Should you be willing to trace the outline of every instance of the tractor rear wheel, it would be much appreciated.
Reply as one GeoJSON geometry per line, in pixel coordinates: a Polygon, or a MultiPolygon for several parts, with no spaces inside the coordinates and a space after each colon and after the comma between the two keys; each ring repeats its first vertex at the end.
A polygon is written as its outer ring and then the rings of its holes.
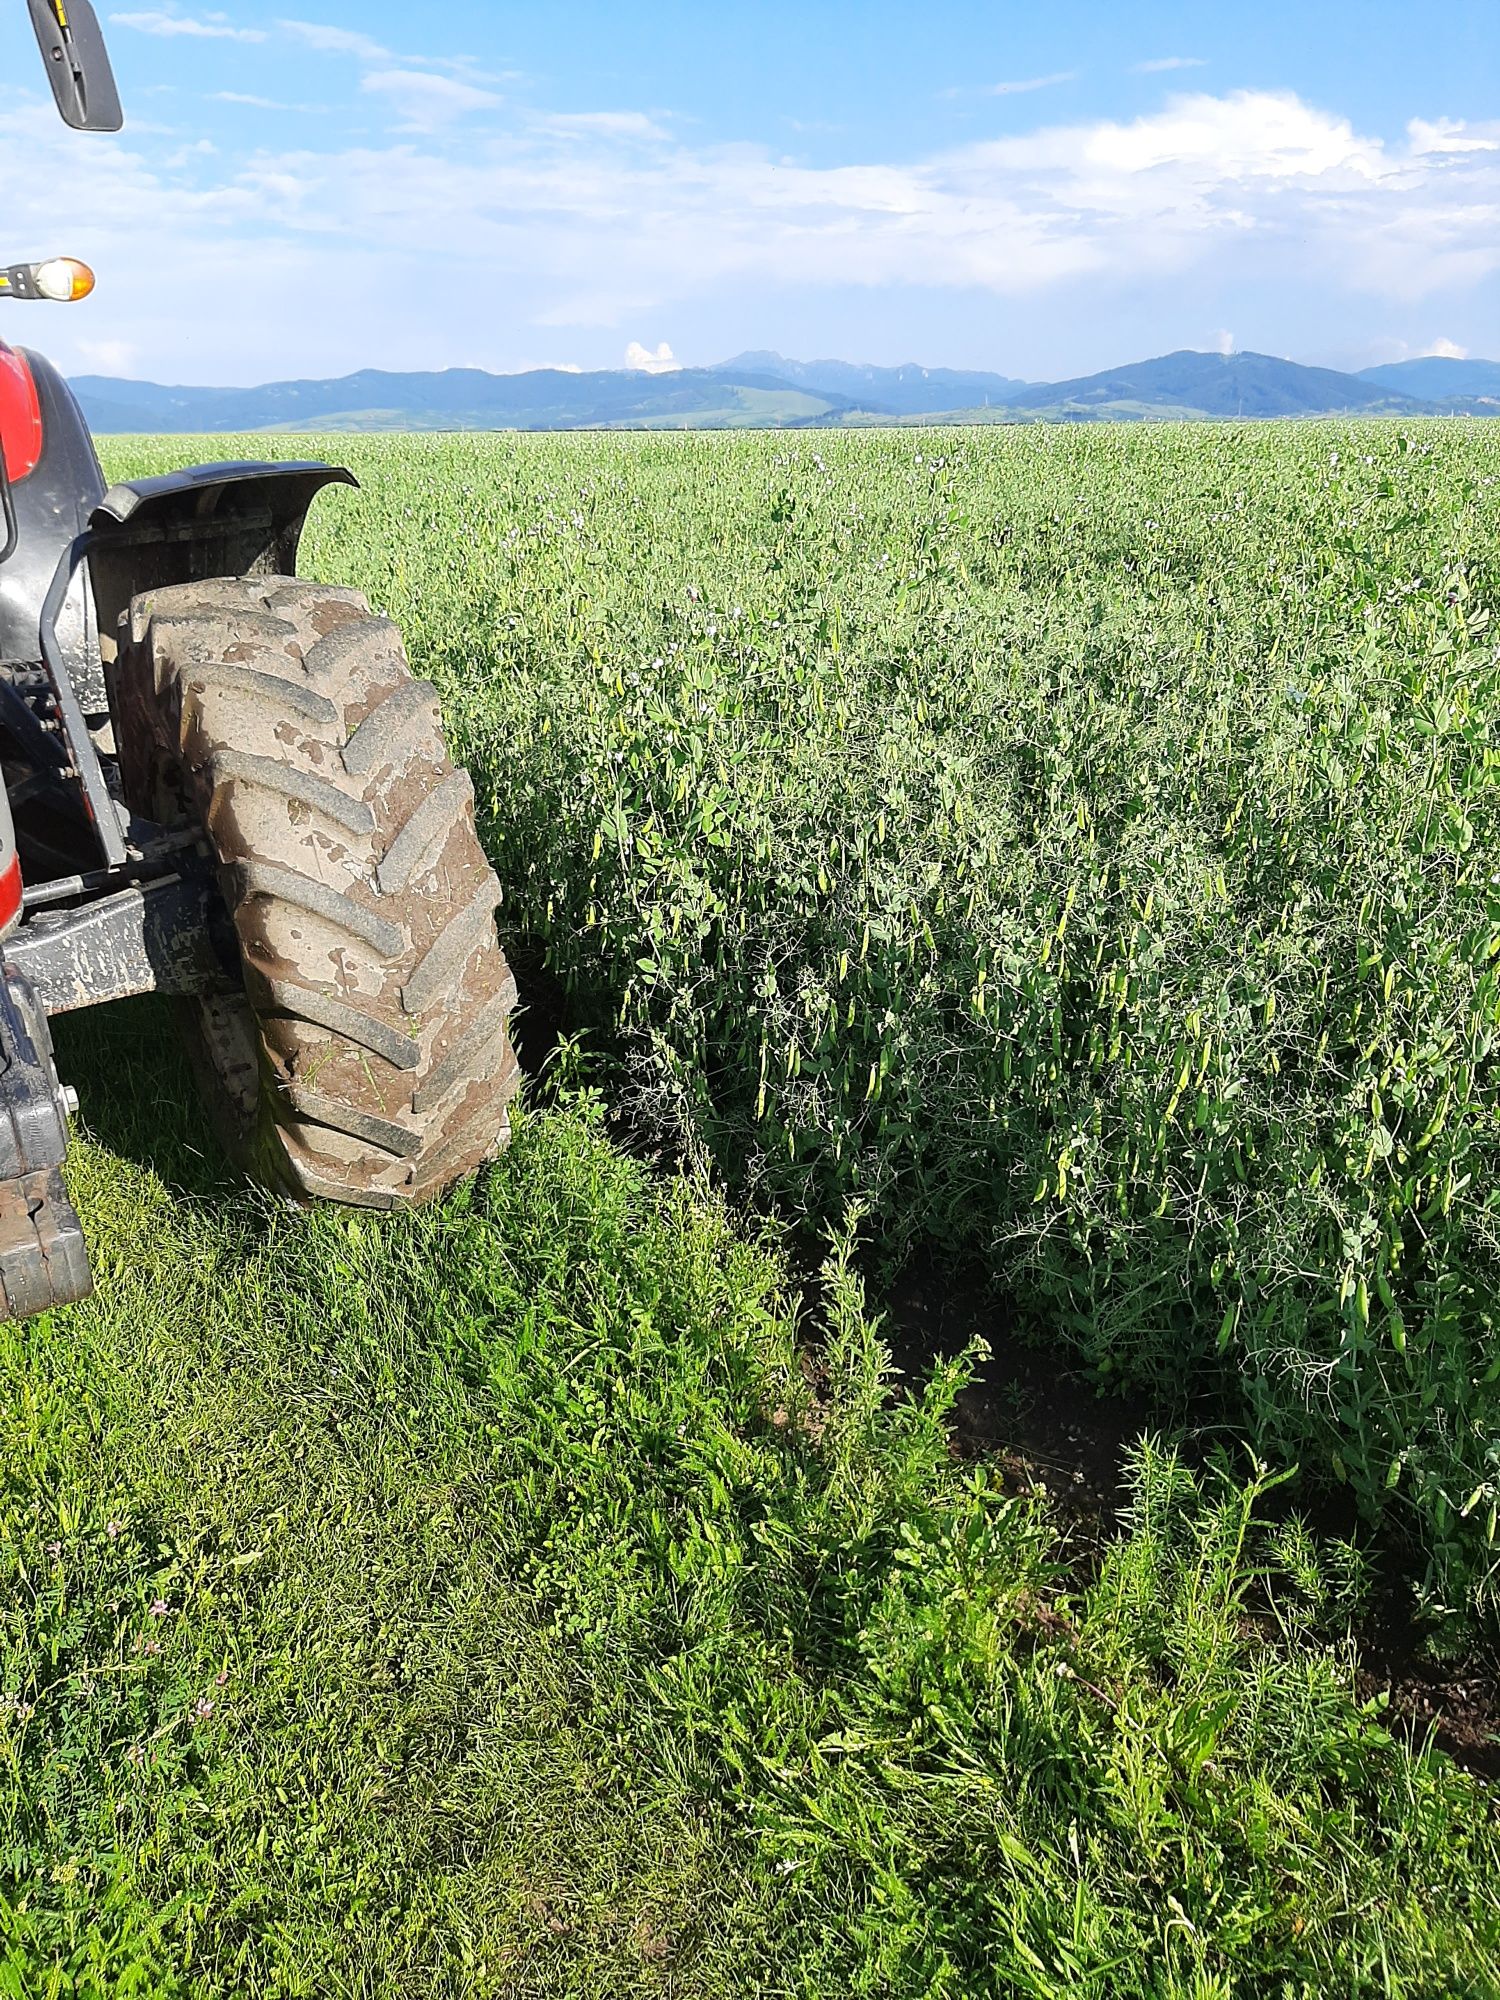
{"type": "Polygon", "coordinates": [[[412,678],[398,631],[357,593],[279,577],[197,583],[154,591],[133,600],[117,666],[122,767],[132,805],[157,820],[198,822],[212,845],[238,942],[244,990],[192,1003],[199,1069],[234,1153],[256,1175],[299,1196],[384,1208],[430,1199],[503,1146],[519,1074],[508,1031],[516,990],[495,930],[499,886],[476,837],[471,780],[448,760],[434,688],[412,678]]]}

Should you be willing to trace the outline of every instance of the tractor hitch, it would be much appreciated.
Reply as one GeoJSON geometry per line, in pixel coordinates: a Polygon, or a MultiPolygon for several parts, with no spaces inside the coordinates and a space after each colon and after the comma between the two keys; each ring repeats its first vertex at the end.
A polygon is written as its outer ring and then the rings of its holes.
{"type": "Polygon", "coordinates": [[[69,1096],[56,1075],[46,1017],[23,977],[9,976],[0,981],[0,1315],[18,1319],[85,1297],[93,1287],[83,1232],[62,1182],[61,1165],[66,1154],[69,1096]]]}

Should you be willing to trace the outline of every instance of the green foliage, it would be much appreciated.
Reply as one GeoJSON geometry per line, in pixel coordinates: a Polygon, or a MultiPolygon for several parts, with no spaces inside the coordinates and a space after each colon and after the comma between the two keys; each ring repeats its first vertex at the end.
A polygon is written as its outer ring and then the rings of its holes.
{"type": "Polygon", "coordinates": [[[661,1181],[611,1147],[597,1105],[523,1118],[505,1160],[439,1210],[410,1218],[279,1214],[207,1181],[189,1202],[129,1156],[191,1174],[197,1129],[184,1076],[154,1071],[150,1101],[127,1103],[129,1039],[162,1040],[154,1015],[130,1009],[84,1026],[65,1053],[119,1149],[83,1148],[73,1178],[103,1278],[90,1304],[0,1336],[0,1566],[0,1992],[17,1996],[395,1994],[1046,1996],[1481,1994],[1500,1945],[1500,1841],[1486,1799],[1440,1757],[1398,1747],[1357,1699],[1348,1649],[1318,1641],[1344,1587],[1304,1532],[1255,1526],[1261,1480],[1196,1482],[1169,1452],[1142,1447],[1127,1532],[1088,1587],[1066,1585],[1057,1534],[1040,1505],[951,1460],[944,1421],[964,1365],[901,1394],[840,1240],[819,1285],[817,1372],[781,1266],[686,1180],[661,1181]]]}
{"type": "MultiPolygon", "coordinates": [[[[350,442],[367,493],[322,515],[311,563],[363,585],[404,624],[473,765],[515,946],[563,982],[573,1029],[594,1031],[609,1095],[683,1157],[710,1159],[740,1188],[819,1230],[858,1198],[890,1256],[919,1239],[986,1266],[1045,1339],[1068,1338],[1108,1384],[1228,1389],[1258,1449],[1350,1487],[1364,1516],[1419,1544],[1430,1603],[1494,1615],[1500,1595],[1496,1025],[1500,1025],[1495,626],[1499,438],[1493,426],[1452,424],[683,440],[350,442]]],[[[130,448],[136,463],[165,463],[170,447],[130,448]]]]}

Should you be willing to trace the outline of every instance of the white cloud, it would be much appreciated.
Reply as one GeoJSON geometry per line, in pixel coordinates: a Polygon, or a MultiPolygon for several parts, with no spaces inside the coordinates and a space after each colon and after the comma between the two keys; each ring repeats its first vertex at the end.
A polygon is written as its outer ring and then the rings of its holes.
{"type": "Polygon", "coordinates": [[[1425,356],[1461,360],[1469,358],[1469,350],[1445,337],[1438,337],[1423,350],[1425,356]]]}
{"type": "Polygon", "coordinates": [[[982,87],[983,94],[1000,97],[1025,94],[1067,83],[1076,80],[1076,72],[1061,72],[1029,79],[1005,81],[982,87]]]}
{"type": "Polygon", "coordinates": [[[1173,98],[1163,110],[1123,123],[1108,121],[1089,126],[1061,127],[991,142],[980,150],[995,169],[1047,169],[1069,178],[1080,193],[1096,188],[1107,206],[1137,206],[1143,194],[1152,201],[1167,178],[1199,190],[1237,184],[1354,175],[1369,180],[1380,170],[1382,142],[1357,136],[1347,121],[1310,106],[1291,93],[1236,91],[1222,97],[1200,94],[1173,98]],[[1103,189],[1106,176],[1116,192],[1103,189]]]}
{"type": "Polygon", "coordinates": [[[626,348],[624,365],[627,369],[653,374],[660,374],[680,371],[682,364],[676,360],[669,345],[663,341],[654,352],[639,342],[632,340],[626,348]]]}
{"type": "Polygon", "coordinates": [[[1176,71],[1205,66],[1205,59],[1191,56],[1169,56],[1139,61],[1130,66],[1134,74],[1151,74],[1176,71]]]}
{"type": "MultiPolygon", "coordinates": [[[[37,107],[0,111],[0,170],[16,240],[63,240],[98,266],[112,332],[138,349],[146,372],[189,380],[255,379],[363,365],[434,366],[482,340],[495,366],[531,345],[536,327],[608,327],[616,353],[634,326],[685,322],[678,306],[834,292],[982,295],[1034,305],[1062,292],[1058,313],[1107,332],[1115,303],[1157,291],[1164,302],[1226,286],[1324,312],[1346,299],[1345,323],[1369,325],[1369,299],[1457,301],[1500,269],[1500,130],[1448,121],[1388,141],[1289,93],[1187,94],[1135,120],[1057,123],[896,163],[789,164],[761,145],[690,145],[652,131],[646,114],[538,114],[494,104],[477,83],[389,62],[365,79],[410,109],[419,82],[438,128],[459,108],[485,111],[455,148],[420,125],[350,146],[310,124],[297,150],[257,149],[253,131],[237,154],[167,163],[168,145],[134,127],[109,148],[79,148],[37,107]],[[155,283],[166,259],[199,275],[190,300],[155,283]],[[435,260],[463,259],[463,298],[429,282],[435,260]]],[[[87,306],[57,326],[57,346],[87,335],[87,306]]],[[[1469,332],[1457,306],[1443,303],[1420,316],[1469,332]]]]}
{"type": "Polygon", "coordinates": [[[381,62],[392,60],[391,52],[382,45],[362,33],[335,26],[284,18],[276,24],[284,31],[294,36],[321,53],[350,55],[364,61],[381,62]]]}
{"type": "Polygon", "coordinates": [[[276,26],[321,54],[347,56],[364,65],[397,65],[404,70],[420,69],[445,73],[474,86],[520,81],[520,72],[508,71],[497,74],[482,72],[466,55],[398,54],[364,33],[338,26],[295,19],[281,19],[276,26]]]}
{"type": "MultiPolygon", "coordinates": [[[[1395,149],[1287,93],[1181,97],[1139,120],[1049,127],[951,150],[914,164],[789,165],[751,145],[692,149],[642,134],[549,121],[538,128],[494,132],[456,161],[412,145],[251,161],[239,174],[239,188],[292,191],[265,223],[383,247],[481,243],[500,266],[559,283],[562,307],[586,270],[590,296],[653,300],[706,289],[734,273],[791,283],[973,287],[1023,297],[1072,277],[1183,269],[1230,247],[1237,260],[1260,248],[1283,269],[1331,270],[1372,291],[1414,296],[1500,266],[1500,174],[1484,153],[1436,157],[1395,149]]],[[[428,85],[447,110],[480,106],[488,95],[458,81],[397,69],[368,76],[367,85],[399,95],[428,85]]]]}
{"type": "Polygon", "coordinates": [[[419,70],[400,68],[369,71],[361,79],[361,90],[393,97],[403,117],[403,129],[431,129],[455,116],[500,105],[504,101],[496,93],[458,78],[419,70]]]}
{"type": "Polygon", "coordinates": [[[540,121],[546,130],[560,134],[595,135],[604,138],[634,139],[665,141],[671,136],[666,129],[647,115],[639,112],[594,112],[590,113],[553,114],[540,121]]]}
{"type": "Polygon", "coordinates": [[[1418,155],[1500,152],[1500,121],[1473,126],[1466,121],[1444,118],[1429,122],[1418,118],[1410,121],[1407,128],[1412,152],[1418,155]]]}
{"type": "Polygon", "coordinates": [[[316,106],[287,103],[251,93],[224,90],[212,93],[212,101],[239,105],[274,112],[313,113],[320,109],[316,106]]]}
{"type": "MultiPolygon", "coordinates": [[[[757,147],[620,146],[609,133],[543,134],[530,145],[512,136],[458,168],[413,162],[396,175],[376,167],[377,190],[362,172],[356,184],[415,237],[429,233],[434,212],[463,218],[464,240],[489,234],[500,252],[560,281],[562,295],[550,308],[564,317],[581,269],[588,272],[589,317],[613,293],[619,315],[741,275],[778,283],[973,287],[1023,297],[1068,280],[1185,269],[1226,250],[1239,261],[1254,251],[1282,270],[1308,267],[1372,291],[1410,297],[1500,267],[1500,179],[1482,155],[1430,162],[1358,134],[1347,121],[1286,94],[1241,93],[1185,97],[1133,122],[1056,126],[952,150],[916,164],[787,165],[757,147]]],[[[334,174],[309,162],[334,210],[342,204],[334,174]]]]}
{"type": "Polygon", "coordinates": [[[158,37],[171,38],[181,37],[230,40],[247,43],[261,43],[267,38],[262,30],[234,27],[223,14],[213,14],[201,19],[154,10],[113,13],[109,16],[111,24],[158,37]]]}

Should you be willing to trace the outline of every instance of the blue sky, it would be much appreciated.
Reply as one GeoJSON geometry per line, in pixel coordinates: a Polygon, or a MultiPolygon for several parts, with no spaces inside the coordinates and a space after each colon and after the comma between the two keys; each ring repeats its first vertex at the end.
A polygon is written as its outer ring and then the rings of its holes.
{"type": "Polygon", "coordinates": [[[1046,4],[682,4],[372,5],[100,3],[129,120],[117,139],[68,133],[52,111],[23,7],[11,0],[0,23],[0,169],[11,258],[72,251],[97,265],[97,297],[6,335],[35,342],[72,369],[223,385],[378,367],[616,366],[662,348],[689,365],[764,346],[795,356],[973,366],[1047,380],[1180,347],[1249,348],[1346,368],[1428,351],[1500,352],[1500,0],[1417,7],[1408,0],[1265,0],[1243,7],[1053,0],[1046,4]]]}

